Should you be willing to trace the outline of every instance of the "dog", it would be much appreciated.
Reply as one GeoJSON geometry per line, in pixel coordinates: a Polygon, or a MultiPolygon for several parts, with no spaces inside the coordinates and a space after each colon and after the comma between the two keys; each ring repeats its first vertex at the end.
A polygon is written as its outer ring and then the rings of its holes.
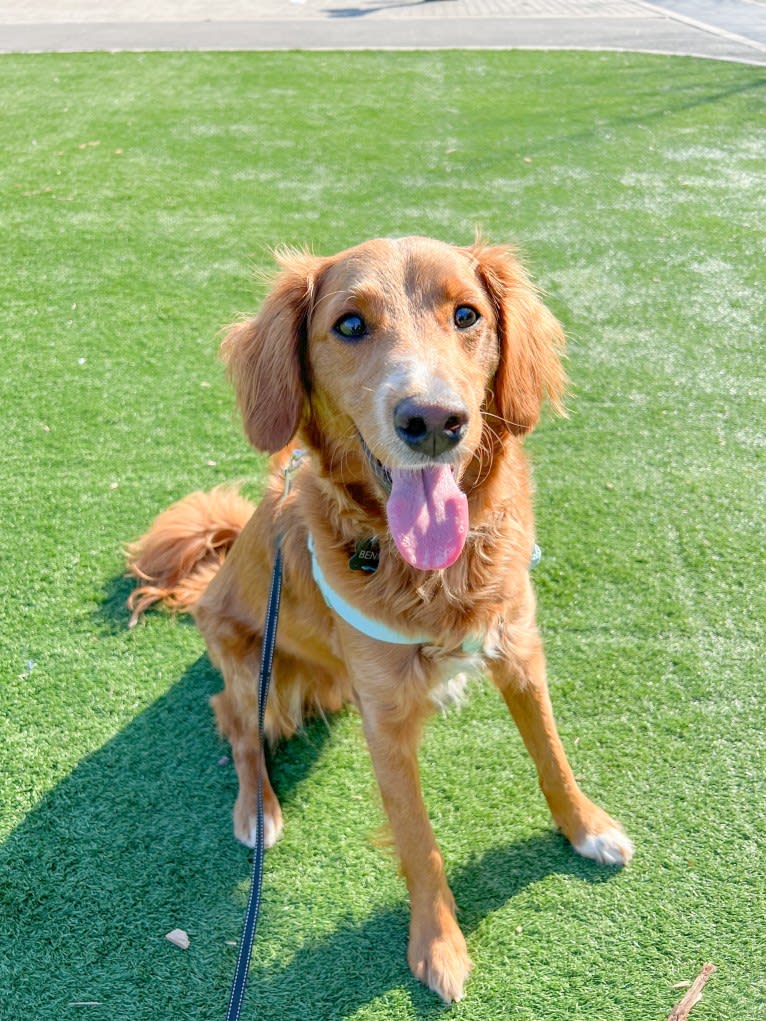
{"type": "Polygon", "coordinates": [[[580,854],[611,866],[625,865],[634,851],[621,826],[580,792],[558,736],[550,702],[529,567],[535,542],[530,475],[521,440],[537,423],[544,401],[564,413],[563,333],[512,249],[481,241],[462,248],[422,237],[370,240],[329,258],[287,249],[276,254],[280,268],[256,317],[232,325],[221,346],[252,446],[274,456],[265,494],[255,508],[233,488],[192,494],[160,515],[145,536],[128,548],[128,571],[142,582],[129,597],[134,620],[157,599],[192,612],[225,687],[211,700],[220,730],[230,742],[240,785],[234,809],[234,835],[247,846],[255,843],[257,774],[263,777],[266,845],[278,840],[284,822],[259,743],[257,682],[265,608],[278,536],[284,563],[282,607],[265,719],[267,741],[289,737],[311,713],[331,713],[347,703],[356,704],[411,902],[408,960],[412,973],[448,1003],[462,999],[471,963],[420,788],[416,751],[424,722],[459,675],[479,663],[502,695],[532,758],[555,823],[580,854]],[[298,445],[304,450],[286,496],[283,474],[298,445]]]}

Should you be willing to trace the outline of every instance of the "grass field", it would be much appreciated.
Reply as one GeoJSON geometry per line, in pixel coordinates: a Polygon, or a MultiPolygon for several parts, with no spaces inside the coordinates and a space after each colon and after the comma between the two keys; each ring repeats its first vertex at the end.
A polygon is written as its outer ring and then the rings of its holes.
{"type": "MultiPolygon", "coordinates": [[[[229,834],[235,779],[206,702],[220,684],[193,626],[160,613],[129,632],[119,544],[141,532],[158,510],[191,489],[245,477],[256,494],[264,462],[245,445],[216,353],[219,326],[256,304],[263,291],[251,278],[276,243],[307,243],[324,254],[370,236],[424,233],[467,244],[478,224],[493,241],[517,241],[570,336],[571,417],[546,421],[528,444],[536,466],[539,537],[545,555],[535,577],[560,728],[583,788],[621,818],[639,848],[633,865],[618,874],[580,860],[553,830],[522,745],[494,691],[478,684],[465,710],[434,720],[422,749],[424,788],[476,967],[465,1001],[448,1013],[461,1021],[662,1021],[706,960],[718,966],[692,1021],[756,1021],[766,1018],[766,713],[764,709],[764,272],[766,79],[762,68],[629,54],[435,53],[1,56],[0,309],[2,455],[0,465],[0,1018],[28,1021],[222,1019],[249,877],[248,855],[229,834]],[[191,947],[183,953],[162,938],[175,926],[189,931],[191,947]]],[[[278,752],[272,773],[288,820],[284,840],[268,855],[264,906],[244,1016],[292,1021],[442,1018],[447,1012],[406,971],[406,896],[393,862],[373,839],[382,818],[357,717],[351,711],[300,736],[278,752]]]]}

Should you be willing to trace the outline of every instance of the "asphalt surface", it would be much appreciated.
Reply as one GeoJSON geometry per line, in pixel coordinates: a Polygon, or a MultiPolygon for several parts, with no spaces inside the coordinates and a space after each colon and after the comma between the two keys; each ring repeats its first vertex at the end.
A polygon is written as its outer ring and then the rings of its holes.
{"type": "Polygon", "coordinates": [[[222,50],[500,48],[625,50],[692,55],[766,65],[766,0],[664,0],[655,4],[641,0],[219,0],[77,0],[65,5],[59,0],[0,0],[0,52],[68,52],[102,50],[222,50]]]}

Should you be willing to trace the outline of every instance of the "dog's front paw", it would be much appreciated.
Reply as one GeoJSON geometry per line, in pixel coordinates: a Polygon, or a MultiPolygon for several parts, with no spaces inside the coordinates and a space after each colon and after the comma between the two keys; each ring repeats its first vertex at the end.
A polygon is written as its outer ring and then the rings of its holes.
{"type": "MultiPolygon", "coordinates": [[[[254,848],[256,844],[257,834],[257,815],[255,810],[246,805],[238,798],[234,811],[234,832],[237,839],[247,847],[254,848]]],[[[264,846],[267,850],[278,841],[283,832],[283,821],[281,809],[276,799],[264,801],[263,831],[264,837],[264,846]]]]}
{"type": "Polygon", "coordinates": [[[632,859],[634,852],[634,846],[631,840],[617,826],[601,833],[588,835],[581,843],[574,845],[574,849],[581,855],[602,864],[617,866],[624,866],[632,859]]]}
{"type": "Polygon", "coordinates": [[[631,840],[627,837],[619,824],[595,805],[591,805],[587,817],[587,821],[577,834],[570,838],[575,851],[581,855],[602,864],[614,866],[624,866],[633,858],[634,846],[631,840]]]}
{"type": "Polygon", "coordinates": [[[464,993],[464,987],[472,967],[464,937],[456,922],[451,919],[451,924],[445,925],[438,932],[411,938],[408,953],[408,963],[413,974],[416,978],[441,997],[446,1004],[462,1000],[464,993]]]}

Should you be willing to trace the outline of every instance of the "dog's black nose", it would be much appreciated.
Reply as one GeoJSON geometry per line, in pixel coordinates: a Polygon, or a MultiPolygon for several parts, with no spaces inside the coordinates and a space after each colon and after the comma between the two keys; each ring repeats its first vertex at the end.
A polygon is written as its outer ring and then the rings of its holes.
{"type": "Polygon", "coordinates": [[[435,457],[456,446],[464,436],[468,422],[468,411],[457,397],[437,403],[427,403],[422,399],[415,397],[409,397],[402,400],[394,410],[394,426],[398,436],[414,451],[435,457]]]}

